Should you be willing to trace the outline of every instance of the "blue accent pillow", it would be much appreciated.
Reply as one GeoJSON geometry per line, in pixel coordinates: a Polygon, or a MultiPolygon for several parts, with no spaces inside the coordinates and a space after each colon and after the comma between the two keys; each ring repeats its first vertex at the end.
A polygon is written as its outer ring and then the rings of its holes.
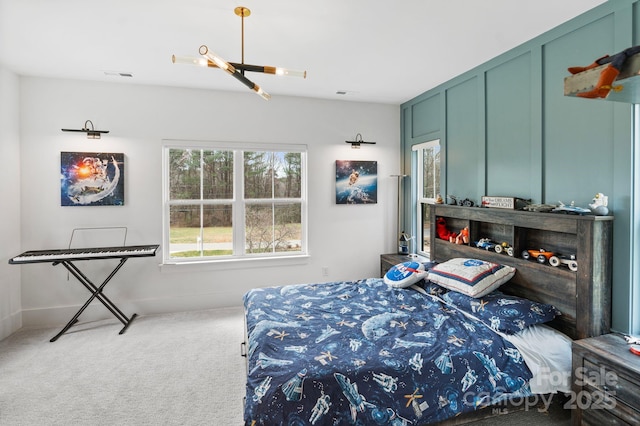
{"type": "Polygon", "coordinates": [[[513,335],[531,325],[548,322],[562,313],[552,305],[531,301],[531,300],[495,291],[480,298],[473,298],[457,292],[449,292],[442,296],[445,301],[464,311],[469,313],[477,318],[494,330],[513,335]]]}
{"type": "Polygon", "coordinates": [[[388,286],[403,288],[408,287],[413,284],[426,277],[427,273],[425,265],[416,261],[406,261],[408,262],[399,263],[388,270],[384,277],[384,281],[388,286]]]}

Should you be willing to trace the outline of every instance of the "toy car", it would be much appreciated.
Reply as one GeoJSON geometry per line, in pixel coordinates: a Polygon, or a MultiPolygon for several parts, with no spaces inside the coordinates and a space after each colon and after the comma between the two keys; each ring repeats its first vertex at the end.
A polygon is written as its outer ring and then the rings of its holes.
{"type": "Polygon", "coordinates": [[[529,259],[534,256],[538,263],[544,264],[548,262],[552,266],[557,267],[564,264],[572,271],[576,272],[578,267],[575,254],[568,255],[564,255],[540,249],[541,250],[527,250],[523,251],[522,256],[525,259],[529,259]]]}
{"type": "Polygon", "coordinates": [[[488,238],[482,238],[475,243],[476,247],[484,249],[488,251],[494,251],[497,253],[505,253],[510,256],[514,256],[514,252],[512,247],[509,243],[505,242],[501,243],[497,243],[488,238]]]}
{"type": "Polygon", "coordinates": [[[495,250],[495,248],[498,244],[492,241],[488,238],[482,238],[474,244],[477,246],[475,247],[482,248],[488,251],[493,250],[495,250]]]}
{"type": "Polygon", "coordinates": [[[571,271],[576,272],[578,267],[575,254],[570,255],[554,255],[549,258],[549,264],[552,266],[557,267],[563,264],[568,266],[571,271]]]}
{"type": "Polygon", "coordinates": [[[507,242],[503,242],[500,244],[496,244],[494,248],[495,252],[498,253],[503,253],[503,252],[510,256],[514,257],[514,250],[512,246],[508,243],[507,242]]]}
{"type": "Polygon", "coordinates": [[[525,259],[535,258],[538,262],[543,264],[548,262],[551,257],[554,256],[554,253],[543,249],[538,250],[526,250],[522,252],[522,257],[525,259]]]}

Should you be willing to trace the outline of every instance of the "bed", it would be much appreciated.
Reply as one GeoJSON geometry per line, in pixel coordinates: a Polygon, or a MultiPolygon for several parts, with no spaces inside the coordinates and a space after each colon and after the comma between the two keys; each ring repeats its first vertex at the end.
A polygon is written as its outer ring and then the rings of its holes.
{"type": "MultiPolygon", "coordinates": [[[[484,291],[481,295],[452,290],[441,267],[450,263],[432,264],[410,261],[393,268],[400,281],[391,281],[392,270],[383,278],[253,289],[244,296],[247,343],[247,380],[244,417],[246,425],[368,425],[372,424],[411,425],[433,424],[509,400],[569,390],[571,359],[570,338],[543,324],[557,322],[563,315],[553,305],[502,292],[506,288],[518,289],[518,281],[508,266],[472,259],[485,266],[510,272],[499,284],[471,286],[484,291]],[[540,348],[550,349],[546,355],[540,348]]],[[[492,278],[495,271],[485,275],[492,278]]]]}

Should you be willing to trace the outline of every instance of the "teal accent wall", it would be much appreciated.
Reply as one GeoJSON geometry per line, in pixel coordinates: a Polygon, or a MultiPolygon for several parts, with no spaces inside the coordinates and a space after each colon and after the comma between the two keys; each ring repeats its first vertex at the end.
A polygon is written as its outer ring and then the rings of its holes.
{"type": "MultiPolygon", "coordinates": [[[[416,166],[411,150],[412,145],[440,138],[442,149],[442,193],[479,201],[482,195],[515,196],[530,199],[536,203],[576,202],[579,206],[587,206],[598,191],[609,195],[609,207],[614,216],[613,330],[640,335],[640,283],[634,271],[640,266],[640,253],[636,254],[635,246],[640,243],[640,226],[636,225],[634,204],[640,205],[635,192],[640,192],[633,184],[634,131],[633,104],[567,97],[563,95],[564,79],[570,66],[587,65],[605,54],[614,54],[640,42],[640,0],[611,0],[522,45],[420,95],[401,106],[402,119],[401,132],[403,172],[415,176],[416,166]]],[[[413,223],[412,235],[417,235],[415,203],[416,183],[413,178],[405,190],[405,223],[413,223]]]]}
{"type": "Polygon", "coordinates": [[[517,197],[530,198],[535,187],[539,187],[539,180],[532,185],[532,169],[540,166],[529,161],[532,148],[532,138],[531,134],[532,124],[532,55],[530,51],[515,57],[500,66],[487,70],[484,96],[486,100],[486,188],[479,188],[480,192],[499,195],[510,194],[517,197]]]}
{"type": "Polygon", "coordinates": [[[469,161],[473,159],[481,160],[483,158],[479,153],[483,150],[481,144],[483,139],[479,130],[479,117],[476,112],[478,108],[478,78],[474,77],[448,88],[446,92],[446,146],[447,160],[443,175],[447,190],[443,194],[453,194],[459,199],[474,198],[484,179],[481,173],[484,167],[482,161],[469,161]],[[455,187],[455,192],[451,189],[455,187]]]}

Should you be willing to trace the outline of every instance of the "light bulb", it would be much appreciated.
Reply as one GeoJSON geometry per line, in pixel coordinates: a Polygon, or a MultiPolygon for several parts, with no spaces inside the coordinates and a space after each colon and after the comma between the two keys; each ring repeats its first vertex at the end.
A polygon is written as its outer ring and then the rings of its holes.
{"type": "Polygon", "coordinates": [[[276,67],[275,72],[276,75],[280,76],[284,76],[299,77],[306,78],[306,71],[292,70],[287,69],[279,67],[276,67]]]}
{"type": "Polygon", "coordinates": [[[172,62],[178,64],[177,63],[194,65],[208,67],[210,62],[205,58],[181,56],[172,55],[172,62]]]}
{"type": "Polygon", "coordinates": [[[247,69],[253,71],[262,72],[279,76],[284,76],[299,77],[306,78],[306,71],[290,70],[285,68],[269,66],[262,67],[255,67],[258,69],[247,69]]]}
{"type": "Polygon", "coordinates": [[[270,100],[271,96],[267,93],[262,90],[259,85],[254,85],[254,86],[253,90],[260,96],[264,99],[266,100],[270,100]]]}
{"type": "Polygon", "coordinates": [[[213,52],[210,51],[206,45],[202,45],[199,49],[199,53],[204,56],[208,59],[212,61],[215,65],[233,75],[236,71],[234,67],[213,52]]]}

